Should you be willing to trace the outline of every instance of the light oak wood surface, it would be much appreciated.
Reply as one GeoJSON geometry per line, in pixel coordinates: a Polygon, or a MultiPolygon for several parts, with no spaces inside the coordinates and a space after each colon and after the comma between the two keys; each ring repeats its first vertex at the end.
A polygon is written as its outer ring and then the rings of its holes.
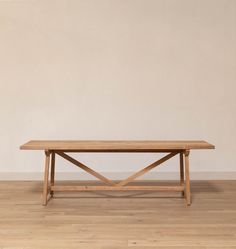
{"type": "Polygon", "coordinates": [[[109,141],[57,141],[33,140],[19,147],[20,149],[29,150],[45,150],[45,160],[44,183],[42,204],[46,206],[50,197],[53,197],[55,191],[86,191],[97,190],[104,191],[108,190],[125,191],[131,190],[154,191],[158,190],[163,191],[181,192],[183,197],[185,197],[187,206],[191,206],[189,167],[189,157],[190,149],[214,149],[214,146],[205,141],[129,141],[127,140],[109,141]],[[145,167],[127,178],[116,183],[87,166],[64,152],[154,152],[158,153],[169,152],[166,156],[145,167]],[[180,153],[180,184],[173,186],[166,186],[162,187],[158,186],[134,186],[125,186],[132,182],[137,178],[145,174],[176,155],[180,153]],[[67,186],[55,186],[55,156],[56,154],[90,174],[104,183],[109,186],[82,186],[73,187],[69,185],[67,186]],[[50,183],[49,180],[49,170],[50,172],[50,183]]]}
{"type": "Polygon", "coordinates": [[[99,173],[60,150],[55,151],[45,151],[45,167],[44,182],[43,197],[42,204],[47,205],[48,201],[53,195],[55,191],[67,192],[82,191],[115,191],[128,191],[132,190],[147,191],[164,191],[181,192],[183,197],[185,197],[187,206],[191,206],[190,191],[190,182],[188,166],[188,159],[189,151],[185,151],[181,152],[175,150],[158,160],[135,173],[123,180],[121,180],[117,183],[105,177],[99,173]],[[173,186],[168,185],[164,186],[125,186],[131,183],[139,177],[145,174],[151,170],[162,164],[166,161],[177,155],[178,154],[184,154],[186,166],[185,171],[186,178],[184,179],[181,178],[181,172],[183,165],[180,159],[180,184],[173,186]],[[67,160],[71,163],[84,170],[98,179],[107,185],[103,186],[64,186],[55,185],[54,177],[55,173],[55,154],[56,154],[67,160]],[[51,153],[51,173],[50,184],[48,177],[49,173],[50,155],[51,153]]]}
{"type": "MultiPolygon", "coordinates": [[[[132,249],[236,249],[236,181],[191,181],[191,187],[194,193],[192,207],[186,209],[184,202],[179,197],[181,193],[141,192],[104,192],[54,193],[54,197],[46,207],[40,205],[40,198],[43,186],[43,182],[15,182],[1,181],[0,186],[0,249],[132,249]]],[[[79,182],[60,182],[61,185],[73,184],[77,186],[79,182]]],[[[153,182],[139,182],[138,185],[153,185],[153,182]]],[[[91,184],[88,182],[80,182],[81,186],[91,184]]],[[[92,185],[101,185],[95,181],[92,185]]],[[[176,182],[171,183],[175,186],[176,182]]]]}
{"type": "Polygon", "coordinates": [[[58,150],[69,151],[100,152],[144,152],[148,152],[176,150],[204,149],[215,149],[214,145],[207,143],[209,142],[198,140],[200,141],[190,141],[192,140],[186,141],[127,141],[124,140],[120,141],[101,141],[58,141],[36,140],[32,140],[22,145],[19,149],[26,150],[58,150]]]}

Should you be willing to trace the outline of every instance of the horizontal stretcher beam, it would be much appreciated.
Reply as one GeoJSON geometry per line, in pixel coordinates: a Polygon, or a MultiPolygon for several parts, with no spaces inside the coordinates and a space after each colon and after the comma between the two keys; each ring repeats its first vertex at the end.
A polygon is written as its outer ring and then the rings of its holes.
{"type": "Polygon", "coordinates": [[[160,191],[179,192],[184,191],[184,186],[176,185],[178,186],[120,186],[122,187],[116,186],[51,186],[51,190],[53,191],[66,192],[88,191],[115,191],[113,190],[122,191],[126,191],[128,190],[133,191],[160,191]]]}

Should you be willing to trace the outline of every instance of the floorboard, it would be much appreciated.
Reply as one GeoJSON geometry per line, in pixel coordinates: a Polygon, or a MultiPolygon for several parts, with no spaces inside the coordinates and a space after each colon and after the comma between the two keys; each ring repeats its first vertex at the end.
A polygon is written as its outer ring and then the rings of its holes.
{"type": "MultiPolygon", "coordinates": [[[[189,248],[198,249],[236,249],[236,181],[192,181],[192,203],[191,207],[186,207],[185,202],[180,193],[111,192],[79,193],[55,193],[55,198],[51,199],[46,207],[41,205],[42,182],[34,181],[1,181],[0,186],[0,249],[36,249],[41,248],[50,249],[54,248],[59,249],[126,249],[130,248],[139,249],[185,249],[189,248]]],[[[65,181],[59,184],[67,184],[65,181]]]]}

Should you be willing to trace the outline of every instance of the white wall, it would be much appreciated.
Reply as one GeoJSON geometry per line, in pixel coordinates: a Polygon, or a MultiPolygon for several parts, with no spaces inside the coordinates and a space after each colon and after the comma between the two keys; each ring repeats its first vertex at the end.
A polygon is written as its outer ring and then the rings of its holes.
{"type": "MultiPolygon", "coordinates": [[[[72,0],[68,1],[18,0],[6,1],[0,0],[0,115],[1,119],[0,134],[0,170],[2,178],[10,177],[7,172],[31,172],[43,171],[43,152],[19,151],[19,145],[31,139],[204,139],[216,145],[216,151],[194,151],[191,155],[191,172],[223,172],[236,175],[236,99],[236,1],[232,0],[102,0],[72,0]]],[[[133,171],[157,158],[157,155],[135,155],[130,154],[120,155],[86,154],[78,157],[84,162],[103,172],[124,172],[133,171]]],[[[60,160],[59,171],[78,171],[73,167],[60,160]]],[[[175,164],[176,159],[166,167],[161,167],[160,171],[173,172],[178,170],[175,164]]]]}

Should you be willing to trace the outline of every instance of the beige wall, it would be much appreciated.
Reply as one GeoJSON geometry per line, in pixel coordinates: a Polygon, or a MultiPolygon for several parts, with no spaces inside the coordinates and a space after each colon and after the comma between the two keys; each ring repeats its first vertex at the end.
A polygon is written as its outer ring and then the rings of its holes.
{"type": "MultiPolygon", "coordinates": [[[[217,149],[213,151],[194,151],[191,156],[191,172],[215,171],[236,172],[236,42],[236,1],[230,0],[98,0],[41,1],[34,0],[0,0],[0,115],[1,119],[0,134],[0,172],[21,172],[42,171],[43,153],[19,151],[19,145],[31,139],[205,139],[215,144],[217,149]]],[[[96,155],[81,155],[82,160],[105,172],[132,171],[155,159],[156,155],[106,155],[96,155]]],[[[75,167],[69,167],[61,161],[60,171],[76,171],[75,167]]],[[[173,161],[170,167],[162,167],[160,171],[177,171],[173,161]]]]}

